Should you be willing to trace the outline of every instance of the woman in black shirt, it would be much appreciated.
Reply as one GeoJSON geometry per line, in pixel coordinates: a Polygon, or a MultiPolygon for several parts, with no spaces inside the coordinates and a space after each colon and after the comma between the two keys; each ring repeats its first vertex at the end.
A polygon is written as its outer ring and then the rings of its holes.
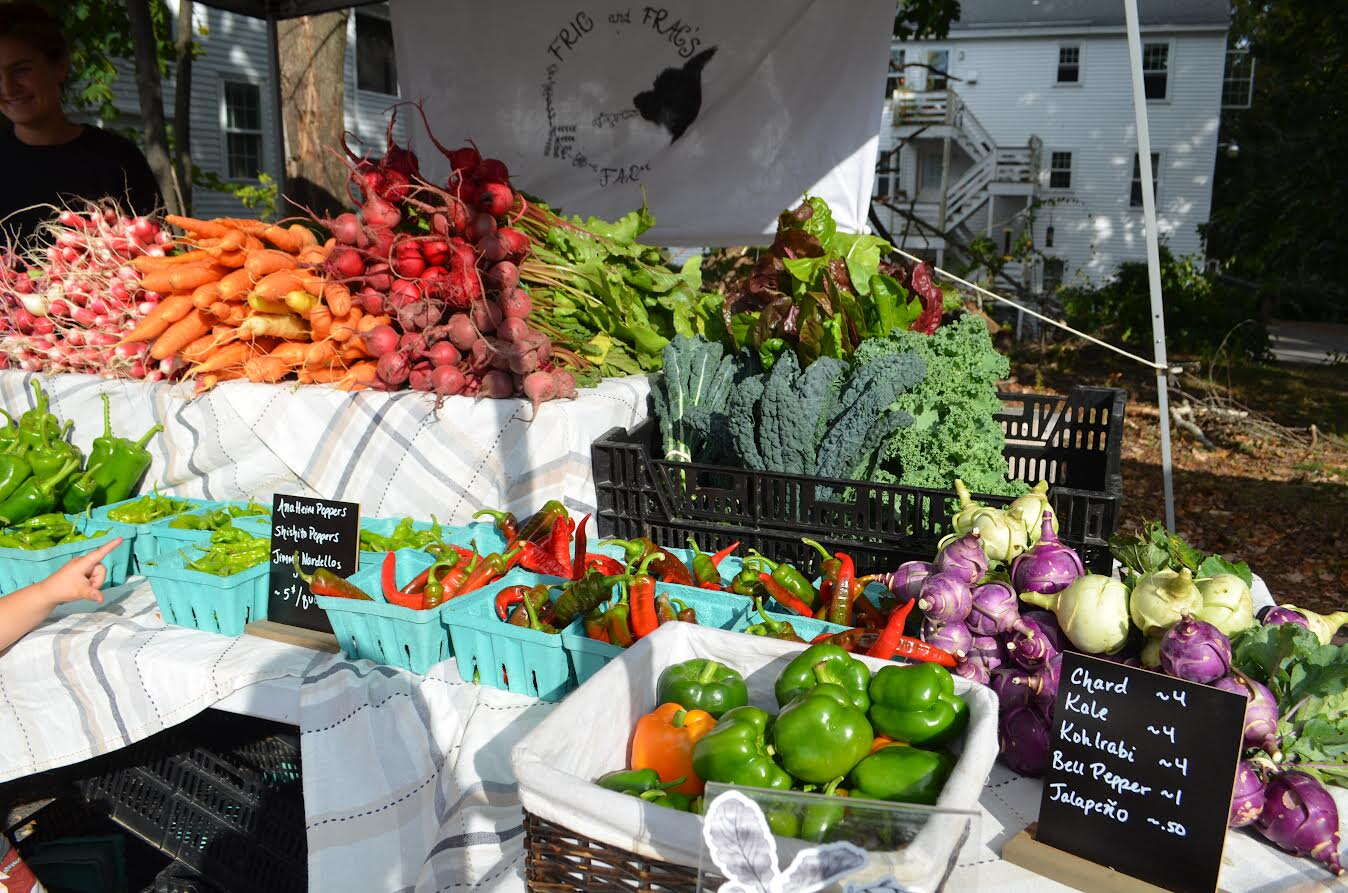
{"type": "Polygon", "coordinates": [[[0,194],[0,225],[6,236],[26,243],[43,221],[53,215],[50,205],[61,205],[68,200],[114,198],[126,213],[150,214],[162,203],[156,181],[141,151],[129,140],[100,128],[71,122],[62,106],[62,88],[69,75],[69,52],[58,23],[50,13],[33,3],[0,3],[0,111],[13,128],[0,128],[0,171],[4,171],[0,194]]]}

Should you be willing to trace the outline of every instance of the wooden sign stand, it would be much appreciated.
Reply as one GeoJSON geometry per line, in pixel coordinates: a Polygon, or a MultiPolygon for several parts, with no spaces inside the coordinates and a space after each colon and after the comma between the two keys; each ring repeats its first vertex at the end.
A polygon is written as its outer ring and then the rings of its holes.
{"type": "Polygon", "coordinates": [[[1037,823],[1033,823],[1004,845],[1001,855],[1004,860],[1073,888],[1092,893],[1166,893],[1162,888],[1040,842],[1036,840],[1037,823]]]}
{"type": "Polygon", "coordinates": [[[289,625],[267,620],[251,622],[245,628],[245,634],[251,635],[322,652],[339,653],[340,649],[336,637],[330,633],[289,625]]]}

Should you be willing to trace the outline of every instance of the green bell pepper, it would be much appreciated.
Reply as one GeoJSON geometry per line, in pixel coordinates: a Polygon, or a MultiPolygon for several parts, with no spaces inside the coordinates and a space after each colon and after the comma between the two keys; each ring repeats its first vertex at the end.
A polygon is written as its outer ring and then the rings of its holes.
{"type": "Polygon", "coordinates": [[[785,705],[803,693],[821,684],[836,684],[847,690],[854,707],[864,712],[870,707],[868,687],[871,683],[870,671],[864,662],[856,659],[841,647],[827,643],[820,643],[805,649],[784,668],[775,683],[775,694],[779,705],[785,705]]]}
{"type": "Polygon", "coordinates": [[[772,727],[772,741],[782,766],[795,778],[810,784],[823,784],[844,775],[869,752],[873,739],[873,732],[864,712],[853,705],[850,692],[840,684],[819,684],[794,699],[781,711],[772,727]]]}
{"type": "Polygon", "coordinates": [[[791,776],[774,762],[768,749],[767,738],[773,717],[765,711],[748,705],[734,708],[724,714],[713,729],[695,743],[692,757],[694,772],[703,779],[727,784],[789,790],[792,785],[791,776]]]}
{"type": "Polygon", "coordinates": [[[945,753],[908,746],[896,745],[883,748],[863,759],[852,770],[849,777],[852,786],[851,795],[858,798],[930,805],[935,804],[955,764],[954,758],[945,753]]]}
{"type": "Polygon", "coordinates": [[[905,666],[889,666],[882,668],[871,682],[869,691],[871,699],[870,718],[875,731],[893,739],[915,745],[930,746],[942,745],[962,734],[968,725],[969,711],[966,702],[954,693],[953,680],[948,670],[935,663],[926,662],[905,666]]]}
{"type": "Polygon", "coordinates": [[[747,686],[741,674],[732,668],[713,660],[695,659],[667,667],[662,671],[657,684],[657,704],[676,703],[687,709],[700,709],[718,719],[730,709],[746,705],[748,701],[747,686]]]}
{"type": "Polygon", "coordinates": [[[811,804],[807,806],[801,820],[800,838],[812,842],[823,842],[842,821],[845,816],[845,805],[834,800],[847,797],[847,792],[838,788],[843,780],[841,776],[831,781],[823,790],[816,793],[831,799],[829,801],[811,804]]]}

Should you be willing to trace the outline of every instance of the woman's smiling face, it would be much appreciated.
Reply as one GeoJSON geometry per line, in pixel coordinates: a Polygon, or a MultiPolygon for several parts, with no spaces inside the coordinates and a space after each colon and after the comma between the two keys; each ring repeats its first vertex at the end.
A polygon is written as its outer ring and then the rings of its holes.
{"type": "Polygon", "coordinates": [[[32,126],[61,113],[61,85],[66,75],[66,65],[53,61],[36,48],[20,40],[6,37],[0,39],[0,112],[16,126],[32,126]]]}

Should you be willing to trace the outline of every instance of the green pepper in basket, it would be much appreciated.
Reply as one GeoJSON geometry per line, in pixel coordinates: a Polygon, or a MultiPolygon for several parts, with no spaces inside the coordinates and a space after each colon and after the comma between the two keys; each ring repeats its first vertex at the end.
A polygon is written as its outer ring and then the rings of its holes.
{"type": "Polygon", "coordinates": [[[96,463],[91,461],[84,473],[73,479],[62,496],[62,508],[68,513],[77,514],[83,512],[92,507],[98,496],[99,486],[95,476],[103,467],[105,460],[101,460],[96,463]]]}
{"type": "Polygon", "coordinates": [[[839,788],[844,778],[840,776],[832,780],[818,793],[831,799],[827,802],[811,804],[806,809],[802,817],[799,838],[811,842],[824,842],[830,834],[842,821],[846,814],[845,806],[836,800],[847,797],[848,792],[839,788]]]}
{"type": "Polygon", "coordinates": [[[60,425],[59,419],[48,411],[49,399],[39,380],[33,378],[31,385],[35,398],[35,406],[20,417],[18,438],[20,443],[27,449],[42,445],[45,441],[48,431],[58,429],[60,425]]]}
{"type": "Polygon", "coordinates": [[[933,746],[944,744],[963,733],[969,722],[969,710],[964,700],[954,693],[953,680],[948,670],[936,663],[921,663],[907,666],[887,666],[878,671],[871,683],[869,691],[871,699],[870,718],[875,731],[888,737],[914,745],[933,746]]]}
{"type": "Polygon", "coordinates": [[[761,566],[760,573],[765,572],[789,594],[810,607],[814,607],[818,594],[813,585],[797,568],[787,562],[774,562],[754,550],[750,550],[750,558],[755,559],[757,564],[761,566]]]}
{"type": "Polygon", "coordinates": [[[767,739],[772,718],[766,711],[752,706],[740,706],[726,712],[711,731],[697,741],[693,750],[693,768],[697,775],[706,781],[714,781],[733,785],[761,787],[788,791],[792,785],[791,776],[775,763],[769,750],[767,739]]]}
{"type": "Polygon", "coordinates": [[[133,502],[111,509],[108,513],[109,520],[131,524],[143,524],[183,512],[191,507],[190,503],[170,497],[160,495],[156,492],[133,502]]]}
{"type": "Polygon", "coordinates": [[[18,440],[19,428],[14,423],[13,417],[6,411],[0,407],[0,413],[4,418],[5,422],[0,427],[0,452],[7,452],[18,444],[18,440]]]}
{"type": "Polygon", "coordinates": [[[8,449],[0,458],[0,501],[4,500],[32,475],[33,471],[31,464],[24,455],[24,450],[18,445],[17,434],[8,449]]]}
{"type": "Polygon", "coordinates": [[[56,506],[56,490],[79,465],[79,460],[72,457],[52,476],[42,480],[35,476],[28,479],[0,504],[0,526],[9,526],[39,515],[51,512],[56,506]]]}
{"type": "Polygon", "coordinates": [[[567,583],[562,594],[556,602],[554,624],[560,628],[566,626],[577,616],[587,613],[611,597],[613,585],[624,577],[620,576],[607,576],[591,569],[579,580],[567,583]]]}
{"type": "Polygon", "coordinates": [[[54,437],[50,429],[44,429],[41,442],[31,447],[26,456],[32,468],[34,476],[43,479],[49,478],[59,470],[72,458],[77,459],[76,470],[82,462],[82,453],[75,447],[64,440],[65,433],[73,426],[73,421],[69,421],[54,437]]]}
{"type": "Polygon", "coordinates": [[[621,793],[638,794],[656,790],[663,791],[677,787],[687,781],[686,777],[681,777],[669,782],[662,782],[658,772],[652,768],[616,770],[597,778],[595,783],[604,788],[621,793]]]}
{"type": "Polygon", "coordinates": [[[864,662],[857,660],[840,647],[822,642],[804,650],[784,668],[775,683],[775,695],[779,705],[785,705],[803,693],[821,684],[837,684],[846,690],[853,705],[863,713],[871,706],[867,688],[871,683],[870,671],[864,662]]]}
{"type": "Polygon", "coordinates": [[[152,458],[146,447],[152,437],[163,429],[163,425],[155,424],[137,442],[125,438],[116,438],[109,458],[94,475],[99,487],[95,499],[98,504],[103,505],[119,502],[129,497],[151,465],[152,458]]]}
{"type": "Polygon", "coordinates": [[[859,762],[850,772],[851,797],[931,805],[935,804],[954,766],[955,760],[948,754],[910,746],[893,745],[882,748],[859,762]]]}
{"type": "Polygon", "coordinates": [[[753,635],[794,642],[803,643],[804,641],[796,632],[794,627],[788,622],[776,620],[769,616],[765,610],[761,598],[755,596],[754,601],[756,609],[761,621],[745,628],[745,634],[753,635]]]}
{"type": "Polygon", "coordinates": [[[781,765],[795,778],[811,784],[824,784],[845,774],[869,753],[873,739],[873,732],[864,712],[853,705],[850,691],[838,684],[819,684],[794,699],[781,711],[772,727],[772,741],[781,765]]]}
{"type": "Polygon", "coordinates": [[[700,709],[719,719],[728,710],[748,704],[747,686],[741,674],[732,668],[711,659],[695,659],[665,667],[657,682],[657,703],[676,703],[688,710],[700,709]]]}

